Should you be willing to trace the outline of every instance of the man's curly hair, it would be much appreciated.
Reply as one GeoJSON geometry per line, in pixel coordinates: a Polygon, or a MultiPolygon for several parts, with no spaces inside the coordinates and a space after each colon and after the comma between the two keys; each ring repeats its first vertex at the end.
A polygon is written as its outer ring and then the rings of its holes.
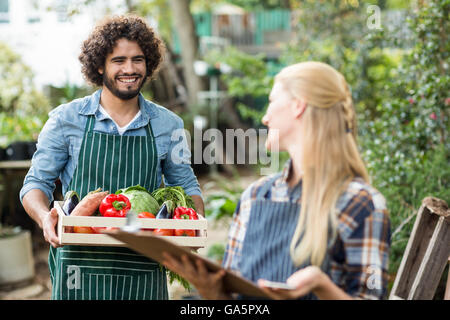
{"type": "Polygon", "coordinates": [[[98,71],[99,67],[104,67],[107,54],[112,52],[117,40],[124,38],[130,41],[136,41],[146,57],[147,76],[151,77],[158,68],[162,60],[164,49],[164,44],[155,34],[152,28],[140,17],[133,15],[118,16],[109,17],[96,26],[92,33],[83,43],[79,57],[82,67],[82,72],[87,81],[98,86],[102,86],[103,82],[103,77],[98,71]]]}

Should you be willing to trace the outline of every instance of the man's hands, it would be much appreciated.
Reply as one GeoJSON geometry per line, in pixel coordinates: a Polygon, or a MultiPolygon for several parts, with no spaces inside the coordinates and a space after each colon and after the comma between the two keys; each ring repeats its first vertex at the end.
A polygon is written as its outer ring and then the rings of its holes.
{"type": "Polygon", "coordinates": [[[55,230],[56,229],[56,225],[58,221],[58,214],[56,209],[52,208],[44,218],[42,222],[42,227],[45,240],[51,244],[52,246],[56,248],[61,246],[55,230]]]}
{"type": "Polygon", "coordinates": [[[55,248],[61,246],[55,230],[58,219],[58,214],[56,208],[48,209],[49,205],[49,201],[46,195],[39,189],[31,189],[23,198],[22,204],[25,210],[28,214],[39,226],[43,230],[43,234],[46,241],[50,243],[55,248]]]}

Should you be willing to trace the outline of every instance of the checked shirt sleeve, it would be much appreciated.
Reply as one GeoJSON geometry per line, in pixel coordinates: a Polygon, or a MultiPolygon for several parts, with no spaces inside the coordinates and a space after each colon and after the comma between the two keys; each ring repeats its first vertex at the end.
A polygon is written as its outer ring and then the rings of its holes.
{"type": "Polygon", "coordinates": [[[250,199],[246,199],[242,196],[237,205],[230,227],[228,235],[228,239],[222,266],[226,269],[229,269],[239,273],[239,263],[241,256],[242,247],[245,236],[246,226],[250,213],[250,199]]]}
{"type": "Polygon", "coordinates": [[[383,299],[387,293],[388,271],[388,261],[390,242],[390,223],[383,196],[378,191],[368,190],[364,188],[359,191],[350,201],[339,217],[339,234],[343,244],[343,249],[345,253],[345,260],[342,266],[345,275],[343,284],[347,293],[356,298],[365,299],[383,299]]]}

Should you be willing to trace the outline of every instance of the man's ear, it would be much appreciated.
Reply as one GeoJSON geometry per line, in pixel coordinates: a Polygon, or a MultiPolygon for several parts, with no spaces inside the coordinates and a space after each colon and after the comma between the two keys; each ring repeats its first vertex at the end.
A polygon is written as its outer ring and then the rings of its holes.
{"type": "Polygon", "coordinates": [[[103,67],[99,67],[98,69],[98,73],[102,75],[103,75],[104,69],[103,67]]]}
{"type": "Polygon", "coordinates": [[[293,113],[295,118],[298,118],[303,114],[306,109],[307,105],[306,101],[302,99],[293,99],[292,105],[293,113]]]}

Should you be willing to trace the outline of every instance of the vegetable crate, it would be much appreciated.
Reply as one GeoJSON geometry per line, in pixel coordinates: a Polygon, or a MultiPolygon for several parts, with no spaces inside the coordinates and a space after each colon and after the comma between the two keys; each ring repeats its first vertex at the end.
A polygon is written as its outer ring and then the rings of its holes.
{"type": "MultiPolygon", "coordinates": [[[[71,233],[66,231],[67,227],[79,226],[88,227],[120,228],[124,226],[126,222],[126,218],[116,217],[88,216],[66,216],[62,209],[63,201],[55,201],[54,206],[57,210],[59,216],[58,219],[57,234],[61,245],[84,245],[107,246],[126,246],[123,242],[117,240],[105,234],[97,233],[87,234],[89,233],[71,233]]],[[[191,229],[196,230],[196,237],[184,236],[164,236],[164,238],[178,245],[187,247],[200,248],[205,247],[207,238],[207,220],[199,214],[198,220],[156,219],[139,219],[142,229],[154,229],[158,228],[165,229],[191,229]]]]}

